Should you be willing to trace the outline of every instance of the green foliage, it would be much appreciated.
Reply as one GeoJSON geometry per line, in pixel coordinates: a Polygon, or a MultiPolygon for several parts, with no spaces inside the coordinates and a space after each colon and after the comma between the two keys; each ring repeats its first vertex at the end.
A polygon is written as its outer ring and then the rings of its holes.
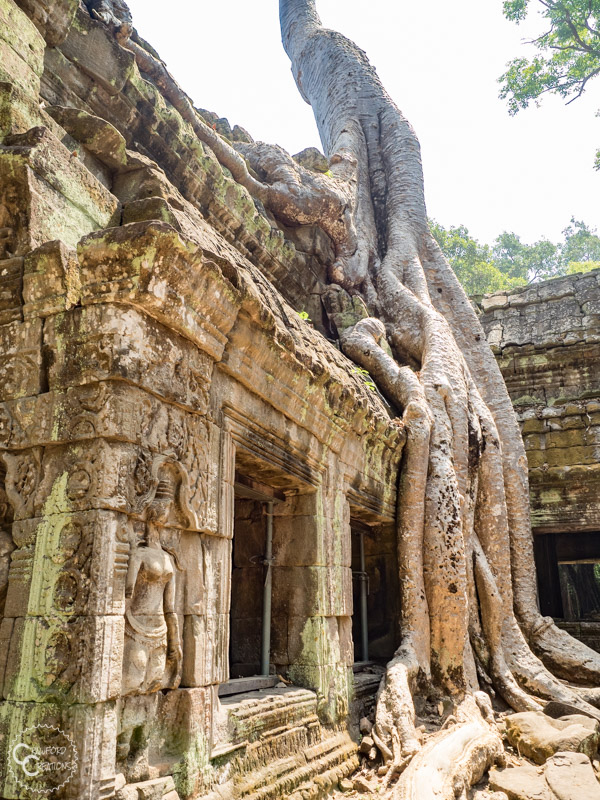
{"type": "Polygon", "coordinates": [[[468,295],[472,296],[510,288],[557,276],[589,271],[600,267],[600,236],[582,221],[572,218],[570,223],[563,231],[563,240],[557,245],[544,238],[532,244],[523,243],[517,233],[503,232],[496,239],[493,246],[482,244],[472,237],[465,226],[445,228],[431,219],[430,226],[433,234],[468,295]]]}
{"type": "Polygon", "coordinates": [[[537,280],[553,277],[558,272],[558,247],[545,238],[531,245],[523,243],[518,235],[514,233],[503,232],[496,240],[493,250],[493,254],[496,265],[501,273],[513,279],[520,285],[537,280]]]}
{"type": "Polygon", "coordinates": [[[468,229],[462,225],[446,229],[435,221],[431,219],[430,224],[432,233],[468,295],[479,295],[510,287],[517,284],[511,277],[501,272],[494,262],[491,248],[485,244],[481,244],[469,234],[468,229]]]}
{"type": "Polygon", "coordinates": [[[363,380],[366,387],[373,391],[377,391],[376,385],[372,379],[369,372],[362,368],[357,367],[352,370],[352,372],[359,375],[363,380]]]}
{"type": "Polygon", "coordinates": [[[594,269],[600,269],[600,261],[587,261],[581,262],[571,261],[566,270],[566,274],[584,273],[590,271],[594,269]]]}
{"type": "Polygon", "coordinates": [[[564,244],[561,247],[561,258],[563,263],[568,265],[573,262],[596,262],[600,261],[600,237],[596,234],[596,230],[587,226],[583,221],[578,221],[572,218],[570,224],[562,231],[565,238],[564,244]]]}
{"type": "MultiPolygon", "coordinates": [[[[508,100],[509,112],[514,115],[519,110],[527,107],[532,100],[538,103],[544,93],[555,93],[571,102],[582,95],[590,80],[600,74],[600,0],[538,0],[540,12],[545,24],[545,31],[532,42],[539,52],[531,59],[520,57],[508,62],[506,72],[498,79],[502,85],[500,96],[508,100]]],[[[530,0],[505,0],[503,6],[504,16],[518,24],[524,20],[530,10],[530,0]]],[[[600,169],[600,150],[596,156],[595,168],[600,169]]]]}

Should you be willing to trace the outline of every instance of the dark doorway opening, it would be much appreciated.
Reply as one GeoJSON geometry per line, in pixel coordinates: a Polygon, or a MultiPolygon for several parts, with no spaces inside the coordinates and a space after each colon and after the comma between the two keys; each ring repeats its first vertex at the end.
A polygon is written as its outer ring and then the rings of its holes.
{"type": "Polygon", "coordinates": [[[534,541],[541,613],[567,621],[581,621],[600,622],[600,532],[578,532],[576,533],[556,533],[535,535],[534,541]]]}
{"type": "Polygon", "coordinates": [[[269,674],[271,621],[272,543],[272,510],[275,503],[286,499],[282,492],[236,472],[235,483],[234,528],[232,548],[232,561],[229,658],[231,679],[247,678],[251,676],[264,676],[269,674]]]}
{"type": "Polygon", "coordinates": [[[353,591],[353,609],[352,626],[355,664],[373,661],[387,662],[393,655],[397,646],[398,579],[395,546],[395,535],[393,526],[368,526],[358,520],[352,519],[351,524],[353,591]]]}

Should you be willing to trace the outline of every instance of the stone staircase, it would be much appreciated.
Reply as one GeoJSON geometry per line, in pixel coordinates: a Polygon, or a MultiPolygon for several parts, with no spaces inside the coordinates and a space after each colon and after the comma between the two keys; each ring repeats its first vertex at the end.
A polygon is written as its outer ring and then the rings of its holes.
{"type": "Polygon", "coordinates": [[[273,800],[277,798],[290,798],[294,800],[307,800],[324,796],[342,778],[347,776],[358,767],[357,747],[345,728],[322,725],[317,715],[317,695],[312,691],[290,687],[259,691],[222,699],[222,718],[211,760],[218,781],[206,799],[241,798],[248,800],[273,800]]]}

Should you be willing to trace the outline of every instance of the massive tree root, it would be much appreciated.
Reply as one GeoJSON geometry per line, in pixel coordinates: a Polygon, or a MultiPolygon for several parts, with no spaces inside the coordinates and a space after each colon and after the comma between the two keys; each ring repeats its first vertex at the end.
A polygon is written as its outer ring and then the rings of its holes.
{"type": "Polygon", "coordinates": [[[391,776],[402,772],[395,795],[404,800],[461,798],[499,754],[500,741],[484,688],[499,695],[516,711],[540,709],[547,700],[560,700],[600,719],[599,704],[600,655],[560,631],[538,611],[529,508],[527,464],[519,429],[505,385],[472,307],[428,229],[419,145],[414,131],[386,93],[364,53],[342,35],[322,27],[313,0],[279,0],[283,39],[301,95],[312,105],[330,168],[330,176],[316,175],[298,165],[279,148],[258,144],[230,145],[204,123],[163,66],[138,43],[125,41],[143,71],[151,77],[240,183],[285,225],[317,223],[329,234],[335,249],[326,304],[344,353],[370,373],[380,389],[401,412],[407,433],[398,490],[397,530],[398,562],[402,599],[400,647],[389,664],[378,695],[374,736],[391,776]],[[415,726],[414,693],[451,701],[453,723],[422,747],[415,726]]]}
{"type": "Polygon", "coordinates": [[[600,718],[588,699],[596,700],[593,691],[579,691],[576,685],[599,683],[600,656],[564,634],[538,612],[528,495],[527,464],[520,433],[504,383],[470,303],[430,233],[427,223],[419,145],[413,130],[386,93],[364,53],[342,35],[322,28],[313,0],[279,0],[283,40],[301,94],[313,108],[337,190],[347,198],[345,240],[333,239],[336,250],[328,306],[345,354],[370,373],[382,392],[401,410],[407,434],[398,494],[398,558],[402,596],[401,646],[389,665],[379,693],[374,735],[391,773],[405,769],[397,788],[398,798],[459,797],[466,791],[460,780],[478,778],[498,754],[498,739],[478,693],[480,685],[495,690],[515,711],[539,709],[546,700],[558,699],[600,718]],[[416,691],[448,696],[454,704],[457,723],[419,752],[412,697],[416,691]],[[364,300],[368,313],[348,327],[350,307],[357,311],[356,295],[364,300]]]}

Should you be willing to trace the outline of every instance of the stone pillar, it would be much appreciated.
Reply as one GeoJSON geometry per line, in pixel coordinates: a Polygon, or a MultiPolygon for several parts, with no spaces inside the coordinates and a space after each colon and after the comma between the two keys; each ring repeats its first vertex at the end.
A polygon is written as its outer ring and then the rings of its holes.
{"type": "MultiPolygon", "coordinates": [[[[5,529],[0,556],[10,567],[0,623],[0,720],[3,764],[25,731],[28,746],[40,745],[41,729],[67,738],[75,753],[59,797],[92,800],[111,797],[119,784],[160,780],[154,759],[167,753],[184,795],[200,788],[208,768],[216,685],[225,679],[228,597],[220,582],[220,566],[227,558],[230,540],[219,538],[216,479],[221,433],[207,416],[213,360],[186,339],[137,310],[109,303],[69,308],[82,289],[81,270],[73,252],[59,242],[43,244],[24,257],[23,318],[0,325],[2,339],[0,428],[3,522],[5,529]]],[[[2,780],[0,795],[8,799],[23,796],[18,771],[8,769],[2,780]]]]}
{"type": "Polygon", "coordinates": [[[351,626],[352,604],[352,587],[349,514],[344,492],[328,484],[328,476],[336,473],[328,470],[325,480],[316,493],[296,496],[275,507],[274,545],[275,563],[273,579],[273,623],[274,661],[286,669],[293,682],[317,690],[319,697],[319,712],[323,722],[337,722],[347,715],[351,697],[353,653],[351,626]]]}

